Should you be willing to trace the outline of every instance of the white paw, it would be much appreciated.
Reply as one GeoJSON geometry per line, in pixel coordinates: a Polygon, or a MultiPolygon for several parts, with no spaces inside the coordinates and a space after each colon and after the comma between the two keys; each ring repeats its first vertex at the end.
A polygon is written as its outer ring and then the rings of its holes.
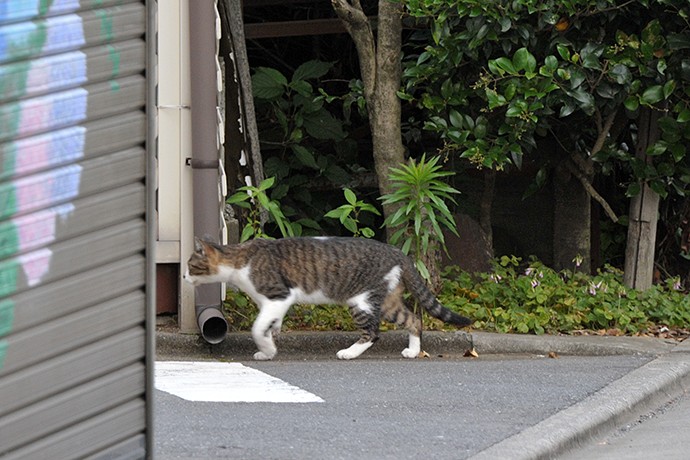
{"type": "Polygon", "coordinates": [[[372,341],[362,343],[358,342],[345,349],[338,351],[336,355],[339,359],[345,359],[347,360],[356,358],[373,345],[372,341]]]}
{"type": "Polygon", "coordinates": [[[271,354],[270,355],[260,351],[257,351],[253,356],[254,360],[263,361],[270,360],[274,357],[276,353],[275,352],[271,354]]]}
{"type": "Polygon", "coordinates": [[[349,349],[343,349],[339,351],[338,351],[336,355],[338,359],[347,360],[349,360],[357,357],[359,354],[352,353],[349,349]]]}
{"type": "Polygon", "coordinates": [[[413,350],[409,348],[405,348],[401,353],[404,358],[406,358],[410,359],[417,358],[419,354],[419,350],[413,350]]]}

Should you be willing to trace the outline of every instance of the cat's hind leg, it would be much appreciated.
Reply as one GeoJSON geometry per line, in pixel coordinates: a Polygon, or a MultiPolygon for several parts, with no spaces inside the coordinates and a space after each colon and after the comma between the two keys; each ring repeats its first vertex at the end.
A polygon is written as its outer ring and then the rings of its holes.
{"type": "Polygon", "coordinates": [[[368,293],[364,293],[349,299],[348,304],[355,323],[363,332],[359,340],[349,347],[338,351],[336,355],[338,359],[343,359],[347,360],[356,358],[372,346],[374,342],[378,339],[379,315],[377,310],[373,307],[368,298],[368,293]]]}
{"type": "Polygon", "coordinates": [[[382,305],[382,315],[385,320],[404,327],[408,332],[408,347],[401,351],[402,356],[406,358],[417,358],[421,350],[421,320],[409,309],[405,305],[402,298],[403,286],[399,285],[387,294],[382,305]]]}
{"type": "Polygon", "coordinates": [[[254,354],[253,358],[256,360],[270,360],[276,355],[277,349],[273,340],[273,333],[279,331],[284,316],[292,304],[288,301],[284,300],[282,301],[267,301],[262,304],[258,315],[252,326],[252,337],[259,351],[254,354]]]}

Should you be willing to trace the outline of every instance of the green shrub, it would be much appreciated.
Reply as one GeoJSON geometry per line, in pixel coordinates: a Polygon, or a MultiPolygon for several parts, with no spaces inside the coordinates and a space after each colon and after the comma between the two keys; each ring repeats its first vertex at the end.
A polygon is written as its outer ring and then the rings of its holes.
{"type": "Polygon", "coordinates": [[[439,300],[450,308],[475,319],[474,328],[500,332],[533,333],[567,333],[579,330],[606,330],[614,333],[633,334],[646,330],[653,324],[663,324],[670,327],[686,327],[690,322],[690,299],[671,282],[655,286],[644,292],[628,289],[623,284],[621,271],[607,265],[594,276],[568,271],[557,272],[533,259],[525,268],[519,258],[504,256],[496,262],[493,273],[480,274],[474,278],[469,274],[452,267],[446,271],[444,288],[439,300]]]}

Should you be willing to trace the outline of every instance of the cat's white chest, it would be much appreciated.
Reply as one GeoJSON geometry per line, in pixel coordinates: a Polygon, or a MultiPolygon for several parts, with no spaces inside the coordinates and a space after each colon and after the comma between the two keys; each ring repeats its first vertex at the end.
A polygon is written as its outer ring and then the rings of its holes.
{"type": "Polygon", "coordinates": [[[223,281],[244,292],[254,299],[258,293],[250,277],[251,267],[248,265],[239,269],[233,267],[223,266],[219,266],[218,271],[218,275],[223,281]]]}

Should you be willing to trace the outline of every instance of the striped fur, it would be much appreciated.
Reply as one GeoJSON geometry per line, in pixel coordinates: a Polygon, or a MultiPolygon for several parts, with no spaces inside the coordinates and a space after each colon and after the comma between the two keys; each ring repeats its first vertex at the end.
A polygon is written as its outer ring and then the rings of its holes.
{"type": "Polygon", "coordinates": [[[441,305],[425,284],[409,258],[396,248],[377,241],[358,238],[306,237],[274,240],[253,240],[240,244],[222,246],[196,239],[195,251],[189,259],[185,279],[195,284],[226,282],[248,294],[258,304],[259,312],[251,333],[259,349],[254,359],[272,359],[277,351],[271,335],[280,330],[283,318],[291,305],[299,303],[326,304],[341,304],[349,307],[355,323],[362,331],[360,339],[350,347],[338,352],[337,357],[341,359],[354,359],[378,340],[380,319],[403,326],[409,332],[409,345],[402,353],[404,357],[413,358],[419,354],[419,340],[421,329],[419,318],[404,304],[403,293],[406,288],[431,315],[445,322],[462,327],[470,325],[472,321],[449,310],[441,305]]]}

